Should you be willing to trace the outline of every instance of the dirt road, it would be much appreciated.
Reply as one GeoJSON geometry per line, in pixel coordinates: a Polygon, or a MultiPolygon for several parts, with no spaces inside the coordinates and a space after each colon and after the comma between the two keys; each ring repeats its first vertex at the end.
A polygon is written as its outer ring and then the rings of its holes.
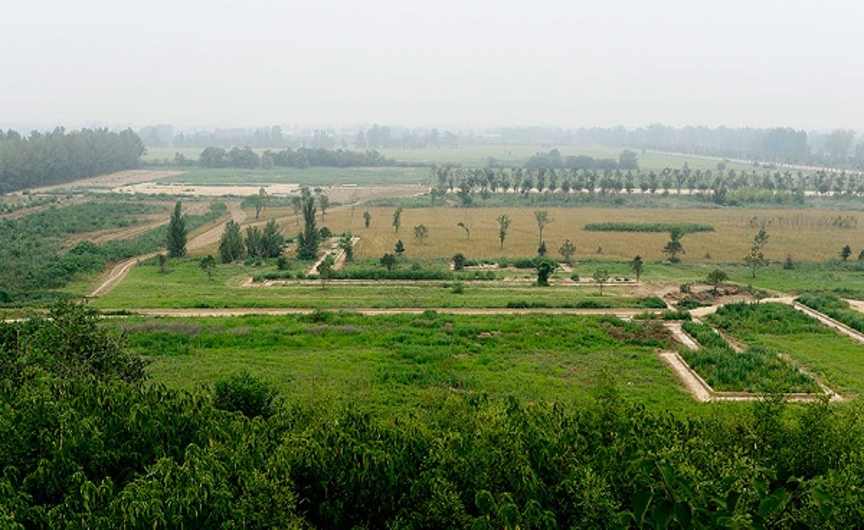
{"type": "MultiPolygon", "coordinates": [[[[108,293],[123,281],[133,267],[140,262],[151,258],[158,253],[155,252],[135,257],[118,263],[112,268],[104,279],[88,296],[92,298],[102,296],[108,293]]],[[[187,245],[187,249],[197,249],[218,242],[224,227],[220,224],[193,238],[187,245]]],[[[228,208],[235,222],[242,223],[247,216],[238,203],[229,203],[228,208]]]]}

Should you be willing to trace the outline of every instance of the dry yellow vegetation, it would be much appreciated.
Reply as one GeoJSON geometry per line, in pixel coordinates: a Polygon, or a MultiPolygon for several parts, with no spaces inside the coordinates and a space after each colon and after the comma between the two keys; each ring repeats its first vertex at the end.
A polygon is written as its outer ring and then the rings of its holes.
{"type": "MultiPolygon", "coordinates": [[[[558,249],[568,237],[577,247],[576,259],[629,260],[638,253],[649,261],[665,259],[661,250],[669,238],[668,233],[593,232],[584,230],[586,224],[612,221],[654,223],[697,223],[713,225],[715,232],[689,233],[682,240],[686,253],[682,259],[687,262],[733,262],[742,260],[749,250],[754,236],[763,224],[771,237],[764,251],[769,260],[780,261],[791,255],[795,261],[822,261],[839,256],[840,249],[847,244],[853,249],[853,261],[864,245],[864,216],[854,211],[787,209],[765,210],[695,209],[547,208],[551,222],[544,228],[544,237],[550,257],[560,259],[558,249]],[[833,223],[839,217],[861,221],[861,228],[838,228],[833,223]]],[[[395,208],[369,208],[372,218],[370,229],[365,229],[362,215],[366,208],[360,205],[352,212],[349,206],[336,207],[328,211],[323,222],[318,215],[318,227],[326,226],[335,233],[350,231],[361,238],[356,250],[357,257],[378,257],[393,250],[397,240],[402,239],[408,257],[448,257],[460,252],[472,259],[535,256],[539,243],[539,233],[533,211],[545,208],[456,208],[452,207],[408,208],[403,211],[400,232],[396,234],[391,222],[395,208]],[[503,251],[499,245],[497,216],[507,214],[512,220],[503,251]],[[429,235],[425,245],[413,240],[414,227],[421,224],[428,228],[429,235]],[[464,222],[471,230],[470,241],[463,229],[456,225],[464,222]]],[[[263,224],[267,219],[276,218],[286,236],[291,238],[300,229],[290,208],[272,208],[263,212],[259,221],[254,220],[254,211],[248,212],[245,224],[263,224]]],[[[217,252],[216,245],[196,251],[196,255],[217,252]]]]}
{"type": "MultiPolygon", "coordinates": [[[[854,212],[841,212],[834,210],[767,210],[575,208],[548,208],[550,222],[543,231],[550,257],[560,258],[558,249],[567,237],[577,246],[576,259],[597,258],[619,260],[630,259],[638,253],[648,260],[663,260],[662,248],[669,238],[667,233],[590,232],[583,229],[586,224],[613,221],[638,222],[680,222],[711,224],[716,232],[686,234],[682,240],[686,253],[682,259],[694,262],[721,261],[740,261],[748,252],[754,236],[763,224],[771,237],[764,251],[770,260],[783,260],[789,254],[797,261],[822,261],[837,256],[842,246],[849,244],[856,254],[864,247],[864,232],[856,228],[838,228],[831,224],[838,217],[860,217],[854,212]]],[[[539,234],[533,208],[424,208],[403,210],[400,232],[396,234],[391,224],[394,208],[371,208],[372,221],[369,230],[363,227],[362,207],[358,207],[352,217],[348,209],[336,210],[327,214],[325,225],[335,232],[351,231],[361,239],[356,251],[359,257],[377,257],[392,250],[397,240],[402,239],[408,256],[436,257],[447,256],[460,252],[471,258],[494,258],[502,256],[534,256],[539,244],[539,234]],[[503,251],[499,247],[497,216],[507,214],[512,220],[503,251]],[[422,224],[428,228],[429,236],[424,246],[413,239],[413,227],[422,224]],[[469,241],[463,229],[457,226],[461,221],[472,229],[469,241]]]]}

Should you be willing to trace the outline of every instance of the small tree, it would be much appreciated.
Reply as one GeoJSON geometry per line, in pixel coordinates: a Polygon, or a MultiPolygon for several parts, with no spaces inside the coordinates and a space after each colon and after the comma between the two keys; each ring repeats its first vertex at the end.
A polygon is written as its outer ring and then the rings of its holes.
{"type": "Polygon", "coordinates": [[[549,277],[554,273],[556,266],[552,260],[546,259],[538,259],[536,264],[537,278],[537,286],[549,286],[549,277]]]}
{"type": "Polygon", "coordinates": [[[379,260],[380,265],[386,268],[389,273],[396,267],[397,263],[397,259],[395,255],[389,253],[385,253],[379,260]]]}
{"type": "Polygon", "coordinates": [[[227,222],[220,238],[218,250],[223,263],[229,263],[243,259],[245,252],[244,243],[240,225],[236,222],[232,220],[227,222]]]}
{"type": "Polygon", "coordinates": [[[295,225],[299,227],[299,215],[301,211],[302,207],[302,196],[291,196],[290,203],[292,208],[295,216],[295,225]]]}
{"type": "Polygon", "coordinates": [[[599,293],[601,297],[603,294],[603,288],[604,284],[608,281],[610,277],[610,273],[605,269],[598,269],[593,273],[592,277],[595,283],[597,283],[599,287],[599,293]]]}
{"type": "Polygon", "coordinates": [[[469,225],[464,222],[459,222],[458,221],[457,226],[463,229],[466,233],[466,240],[470,240],[470,225],[469,225]]]}
{"type": "Polygon", "coordinates": [[[405,248],[403,243],[401,239],[400,238],[395,245],[394,250],[397,256],[401,256],[405,251],[405,248]]]}
{"type": "Polygon", "coordinates": [[[680,263],[680,258],[679,256],[686,253],[681,242],[681,239],[685,233],[679,228],[675,227],[670,232],[670,240],[664,247],[662,252],[667,255],[669,263],[680,263]]]}
{"type": "Polygon", "coordinates": [[[718,293],[718,287],[723,283],[729,279],[727,273],[719,269],[715,269],[708,274],[707,279],[708,283],[712,285],[712,292],[718,293]]]}
{"type": "Polygon", "coordinates": [[[743,261],[748,268],[750,268],[752,278],[756,278],[757,271],[761,268],[767,267],[770,263],[768,259],[765,258],[763,251],[764,246],[766,245],[769,237],[764,228],[759,231],[755,237],[749,253],[745,257],[743,261]]]}
{"type": "Polygon", "coordinates": [[[208,275],[208,279],[212,280],[212,275],[216,268],[216,260],[212,255],[208,255],[201,259],[200,264],[201,269],[208,275]]]}
{"type": "Polygon", "coordinates": [[[392,220],[392,224],[397,234],[401,226],[401,216],[403,211],[403,207],[398,207],[394,212],[392,220]]]}
{"type": "Polygon", "coordinates": [[[543,231],[550,221],[548,211],[544,210],[538,210],[533,212],[536,220],[539,232],[539,241],[542,242],[543,240],[543,231]]]}
{"type": "Polygon", "coordinates": [[[859,254],[857,260],[860,263],[864,263],[864,250],[863,250],[859,252],[859,254]]]}
{"type": "Polygon", "coordinates": [[[169,222],[167,234],[167,245],[169,257],[174,258],[182,257],[186,254],[187,234],[185,217],[181,211],[182,206],[181,201],[177,201],[169,222]]]}
{"type": "Polygon", "coordinates": [[[370,227],[371,219],[372,218],[371,213],[367,210],[363,212],[364,225],[367,230],[370,227]]]}
{"type": "Polygon", "coordinates": [[[840,254],[841,259],[845,262],[848,261],[848,260],[852,253],[852,249],[851,249],[850,245],[847,244],[841,249],[840,254]]]}
{"type": "Polygon", "coordinates": [[[454,265],[454,270],[463,270],[465,266],[466,258],[462,253],[458,253],[453,256],[452,260],[454,265]]]}
{"type": "Polygon", "coordinates": [[[345,254],[345,261],[349,262],[353,260],[353,235],[349,232],[342,236],[339,240],[339,247],[345,254]]]}
{"type": "Polygon", "coordinates": [[[168,270],[167,269],[167,258],[165,254],[159,254],[157,255],[157,259],[159,268],[162,275],[167,274],[168,270]]]}
{"type": "Polygon", "coordinates": [[[322,223],[325,217],[326,209],[329,207],[330,203],[329,197],[322,191],[317,191],[316,195],[317,197],[318,203],[321,209],[322,217],[322,223]]]}
{"type": "Polygon", "coordinates": [[[417,242],[421,245],[425,245],[427,239],[429,234],[428,228],[422,224],[414,227],[414,237],[417,242]]]}
{"type": "Polygon", "coordinates": [[[636,277],[636,281],[639,281],[644,268],[644,263],[643,259],[640,255],[636,255],[630,263],[630,267],[633,271],[636,277]]]}
{"type": "Polygon", "coordinates": [[[537,251],[539,257],[545,257],[548,252],[545,242],[546,241],[541,241],[537,251]]]}
{"type": "Polygon", "coordinates": [[[505,214],[500,216],[496,220],[499,225],[499,234],[500,248],[503,249],[504,242],[511,223],[511,218],[505,214]]]}
{"type": "Polygon", "coordinates": [[[334,269],[335,261],[332,254],[328,254],[319,264],[317,270],[319,277],[321,281],[322,289],[326,289],[326,283],[332,276],[334,269]]]}
{"type": "Polygon", "coordinates": [[[572,259],[576,252],[576,247],[569,239],[565,239],[565,241],[562,245],[558,250],[559,253],[562,257],[565,263],[572,266],[572,259]]]}

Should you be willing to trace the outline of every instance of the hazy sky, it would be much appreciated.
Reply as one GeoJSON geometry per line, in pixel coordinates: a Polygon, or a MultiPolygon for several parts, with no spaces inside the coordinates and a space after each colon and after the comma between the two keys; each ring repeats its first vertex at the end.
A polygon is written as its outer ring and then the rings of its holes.
{"type": "Polygon", "coordinates": [[[58,125],[174,123],[178,127],[289,124],[507,125],[638,126],[658,121],[675,125],[788,126],[807,129],[860,128],[864,122],[864,69],[862,65],[864,4],[851,0],[694,0],[614,1],[485,0],[241,1],[217,0],[31,0],[6,3],[0,20],[0,125],[33,124],[43,127],[58,125]]]}

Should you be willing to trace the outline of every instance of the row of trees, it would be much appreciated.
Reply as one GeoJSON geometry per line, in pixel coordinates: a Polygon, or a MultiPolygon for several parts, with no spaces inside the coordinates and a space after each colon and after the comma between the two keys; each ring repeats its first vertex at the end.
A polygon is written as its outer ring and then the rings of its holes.
{"type": "Polygon", "coordinates": [[[271,220],[266,223],[263,230],[256,226],[250,226],[246,228],[246,234],[244,239],[239,223],[232,220],[227,222],[219,241],[219,255],[223,263],[229,263],[242,260],[247,257],[254,258],[277,258],[281,256],[285,243],[285,238],[280,232],[279,227],[275,220],[271,220]]]}
{"type": "MultiPolygon", "coordinates": [[[[596,159],[588,155],[568,156],[562,156],[558,149],[553,149],[546,153],[537,153],[527,160],[524,165],[525,168],[565,169],[615,170],[638,170],[638,154],[631,150],[622,151],[617,161],[613,159],[596,159]]],[[[492,166],[499,166],[493,160],[492,166]]]]}
{"type": "Polygon", "coordinates": [[[145,149],[139,137],[131,130],[111,132],[106,129],[84,129],[68,133],[61,127],[47,133],[33,132],[26,138],[14,130],[0,131],[0,193],[66,183],[136,167],[145,149]]]}
{"type": "Polygon", "coordinates": [[[864,196],[864,176],[856,173],[817,171],[811,174],[786,171],[730,171],[692,170],[686,165],[680,169],[666,168],[658,172],[606,170],[539,168],[470,168],[436,167],[432,169],[431,179],[435,187],[430,191],[433,203],[449,193],[456,195],[461,205],[470,207],[478,198],[487,199],[497,193],[548,193],[566,195],[579,192],[605,194],[632,193],[654,194],[697,195],[721,203],[734,199],[743,202],[777,201],[804,202],[805,192],[814,192],[820,195],[847,196],[864,196]]]}

